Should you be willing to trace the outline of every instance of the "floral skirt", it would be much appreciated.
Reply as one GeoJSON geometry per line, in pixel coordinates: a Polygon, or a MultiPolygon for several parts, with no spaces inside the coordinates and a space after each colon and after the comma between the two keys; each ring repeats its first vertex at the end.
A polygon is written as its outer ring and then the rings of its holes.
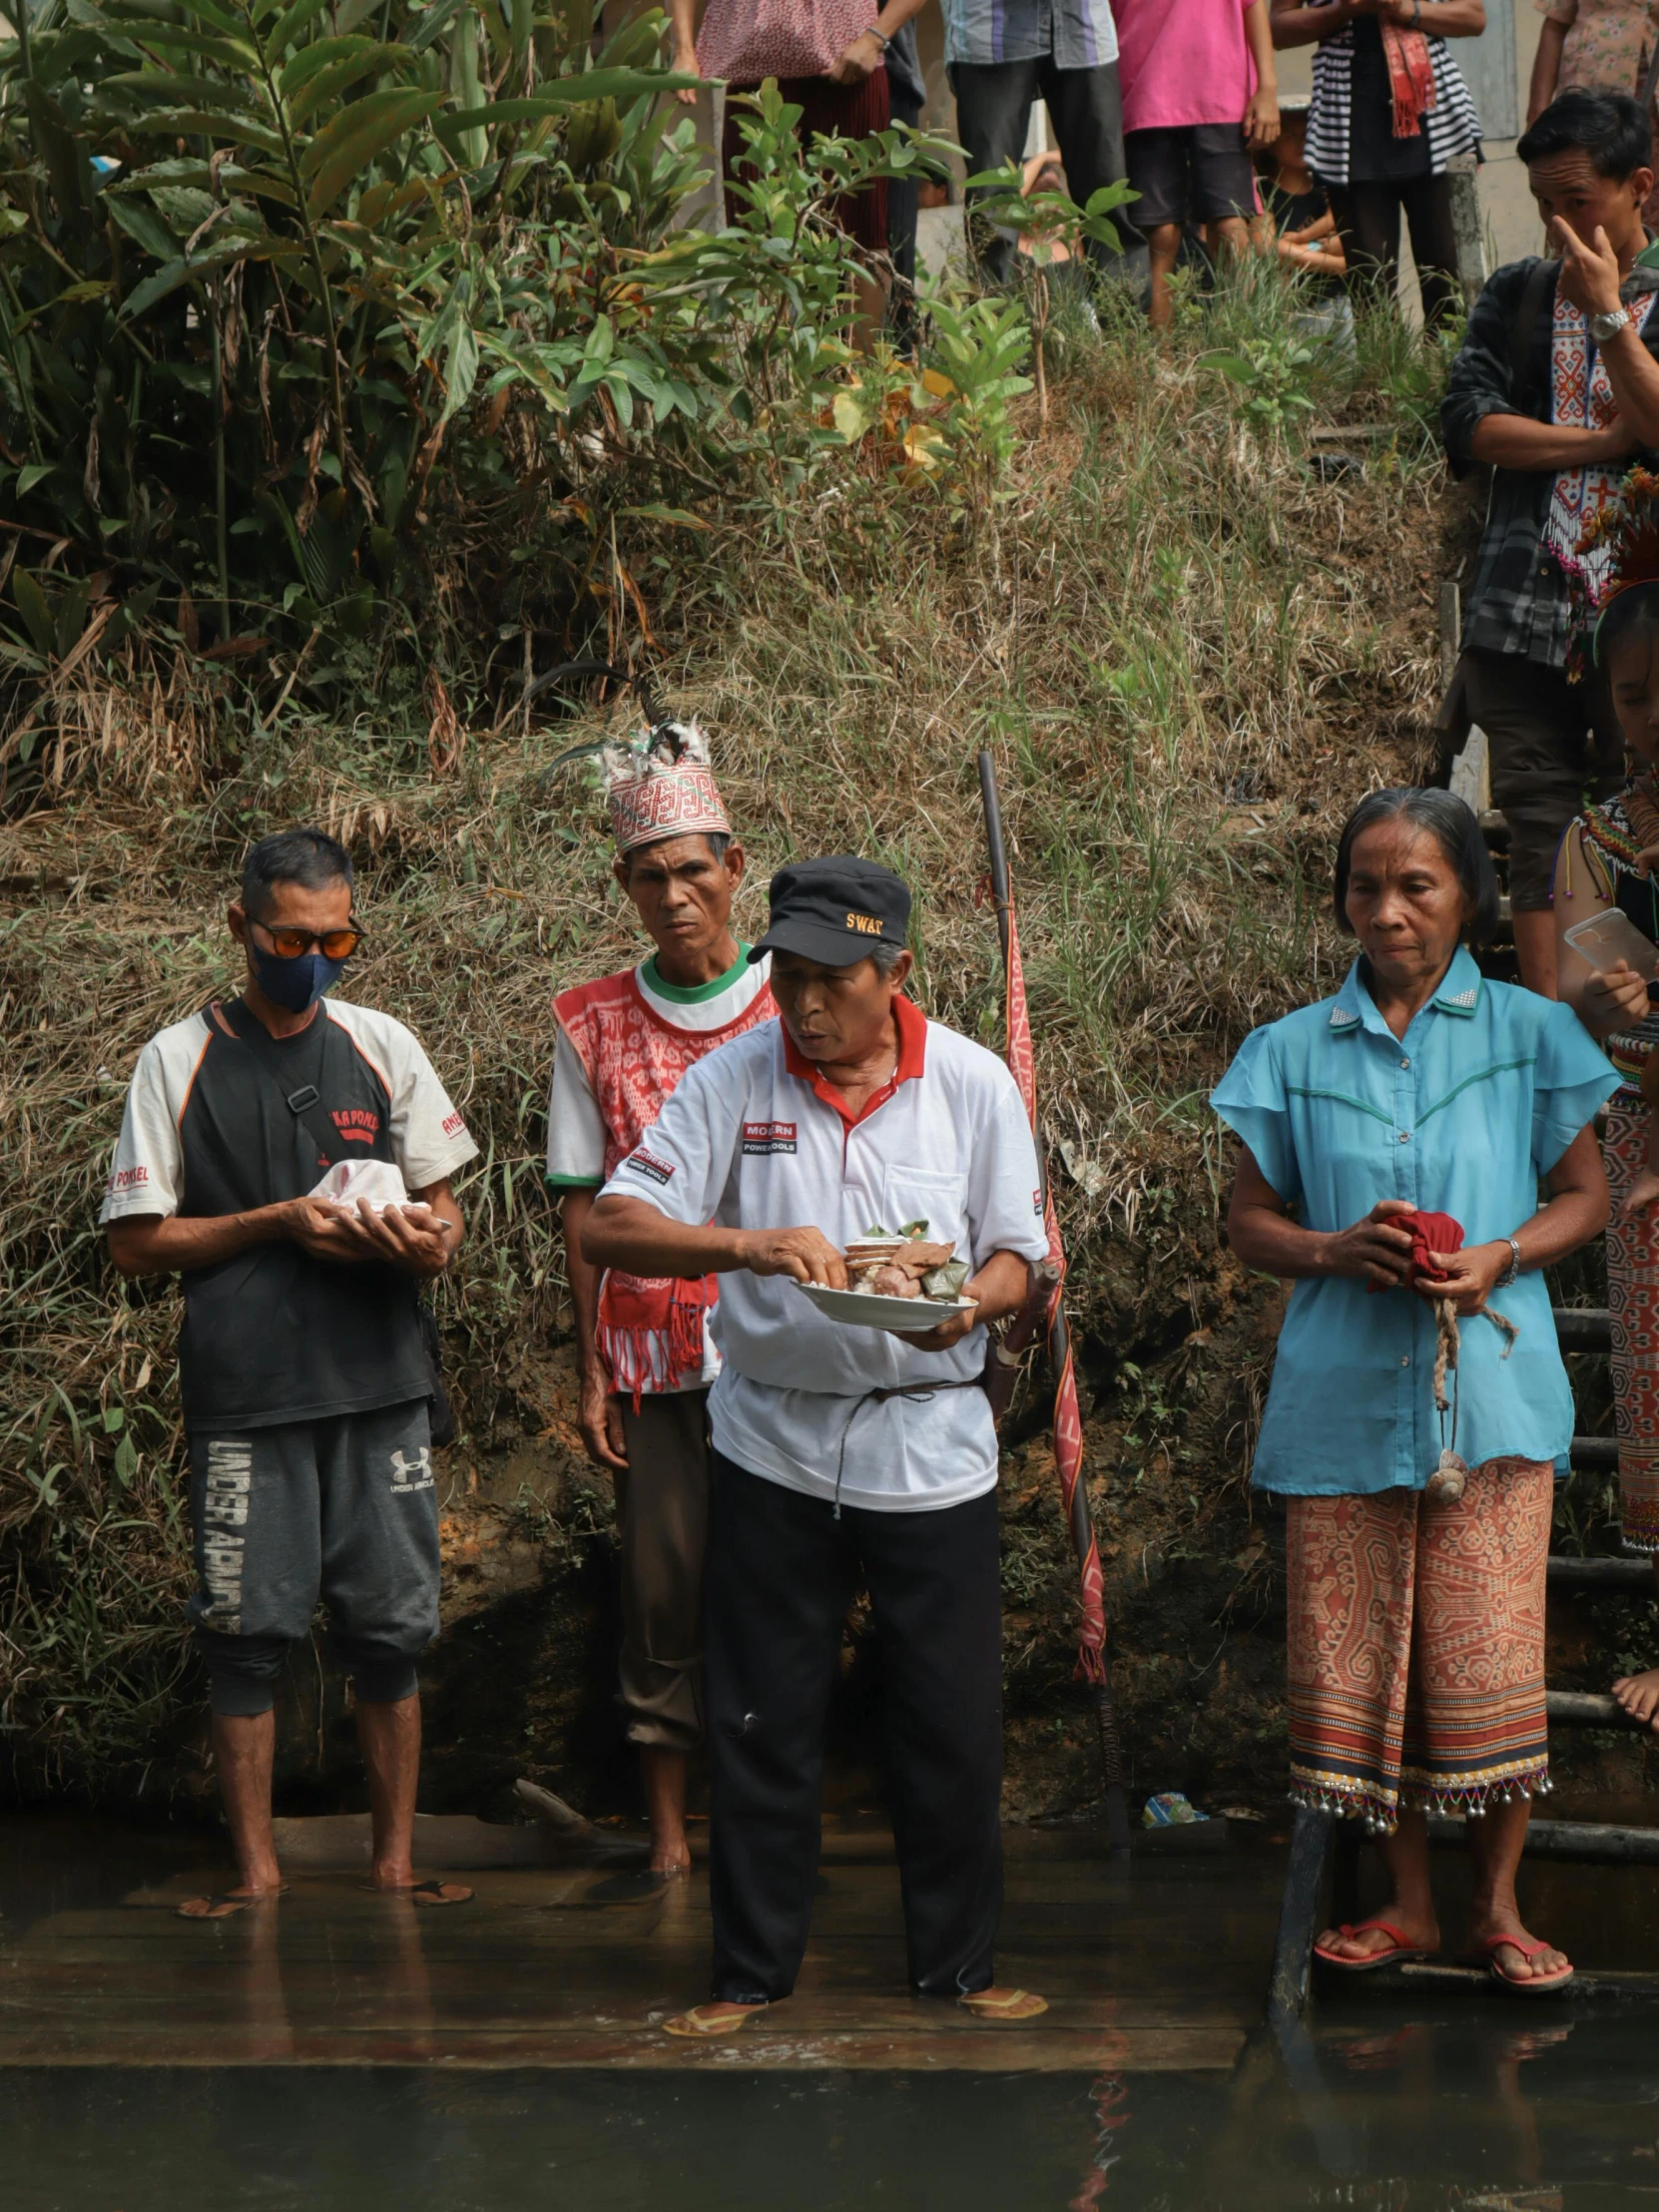
{"type": "Polygon", "coordinates": [[[1634,1220],[1620,1221],[1619,1209],[1625,1190],[1645,1162],[1649,1109],[1638,1093],[1621,1089],[1610,1105],[1602,1152],[1614,1208],[1605,1237],[1611,1336],[1611,1376],[1615,1401],[1624,1548],[1643,1553],[1659,1552],[1659,1209],[1649,1208],[1634,1220]]]}
{"type": "Polygon", "coordinates": [[[1471,1469],[1461,1500],[1433,1505],[1412,1490],[1288,1499],[1289,1689],[1293,1802],[1365,1819],[1374,1830],[1393,1832],[1401,1808],[1478,1816],[1490,1804],[1549,1790],[1544,1677],[1545,1576],[1553,1497],[1551,1464],[1512,1457],[1489,1460],[1471,1469]]]}

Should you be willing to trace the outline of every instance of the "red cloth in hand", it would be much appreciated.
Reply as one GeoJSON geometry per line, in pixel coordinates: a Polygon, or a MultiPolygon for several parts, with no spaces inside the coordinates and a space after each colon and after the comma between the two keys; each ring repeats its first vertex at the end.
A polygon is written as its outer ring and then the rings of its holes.
{"type": "MultiPolygon", "coordinates": [[[[1446,1213],[1411,1210],[1387,1217],[1386,1226],[1408,1230],[1412,1239],[1408,1262],[1413,1274],[1426,1275],[1432,1282],[1435,1273],[1427,1265],[1427,1255],[1454,1253],[1462,1248],[1464,1237],[1462,1226],[1446,1213]]],[[[1384,1287],[1373,1283],[1368,1288],[1374,1296],[1384,1287]]]]}

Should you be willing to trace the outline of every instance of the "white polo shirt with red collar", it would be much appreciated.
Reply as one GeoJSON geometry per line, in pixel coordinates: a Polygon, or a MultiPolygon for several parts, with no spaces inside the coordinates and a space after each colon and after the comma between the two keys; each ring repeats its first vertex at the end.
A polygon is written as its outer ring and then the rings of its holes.
{"type": "MultiPolygon", "coordinates": [[[[1047,1255],[1033,1139],[1014,1080],[997,1056],[895,999],[900,1050],[893,1078],[854,1116],[777,1021],[740,1037],[692,1066],[639,1146],[617,1168],[603,1194],[643,1199],[678,1223],[752,1229],[815,1226],[839,1248],[870,1230],[926,1219],[929,1240],[951,1241],[976,1270],[1001,1249],[1037,1263],[1047,1255]]],[[[924,1353],[883,1331],[837,1324],[823,1316],[790,1278],[723,1274],[716,1331],[724,1365],[709,1403],[715,1448],[748,1471],[810,1494],[875,1510],[925,1510],[957,1505],[994,1487],[998,1466],[995,1430],[983,1391],[965,1387],[876,1401],[869,1392],[973,1382],[985,1366],[986,1330],[977,1327],[947,1353],[924,1353]]]]}

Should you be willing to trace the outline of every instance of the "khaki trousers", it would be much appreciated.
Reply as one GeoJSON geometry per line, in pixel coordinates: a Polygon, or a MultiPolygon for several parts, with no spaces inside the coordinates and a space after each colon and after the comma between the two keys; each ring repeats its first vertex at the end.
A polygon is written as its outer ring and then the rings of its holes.
{"type": "Polygon", "coordinates": [[[624,1628],[619,1700],[628,1716],[627,1739],[641,1746],[688,1753],[700,1746],[704,1733],[703,1650],[703,1596],[709,1510],[710,1456],[706,1388],[643,1396],[637,1413],[627,1395],[620,1400],[629,1466],[616,1479],[622,1558],[622,1607],[624,1628]]]}

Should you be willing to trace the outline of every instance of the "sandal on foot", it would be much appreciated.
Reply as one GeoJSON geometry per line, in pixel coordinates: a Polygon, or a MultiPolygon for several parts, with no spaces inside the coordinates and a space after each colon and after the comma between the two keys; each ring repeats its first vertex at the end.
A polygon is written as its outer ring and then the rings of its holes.
{"type": "Polygon", "coordinates": [[[1341,1924],[1338,1933],[1345,1939],[1376,1930],[1390,1937],[1390,1946],[1375,1953],[1357,1957],[1345,1957],[1318,1943],[1314,1945],[1314,1956],[1333,1967],[1346,1972],[1364,1972],[1388,1963],[1429,1959],[1436,1954],[1432,1949],[1412,1943],[1406,1935],[1392,1924],[1375,1918],[1358,1924],[1341,1924]]]}
{"type": "Polygon", "coordinates": [[[967,1992],[958,1997],[957,2004],[977,2018],[1007,2022],[1022,2021],[1039,2015],[1048,2009],[1048,2001],[1033,1992],[1018,1988],[1005,1991],[989,1991],[967,1992]]]}
{"type": "Polygon", "coordinates": [[[406,1899],[415,1905],[426,1907],[453,1907],[472,1901],[474,1894],[471,1889],[457,1884],[446,1884],[430,1878],[409,1885],[393,1887],[384,1887],[368,1882],[358,1885],[363,1890],[375,1896],[406,1899]],[[446,1888],[460,1890],[460,1895],[451,1897],[443,1894],[446,1888]]]}
{"type": "Polygon", "coordinates": [[[683,2039],[709,2039],[736,2033],[755,2014],[769,2008],[764,2004],[749,2006],[737,2012],[728,2012],[713,2003],[706,2005],[697,2005],[664,2021],[662,2025],[664,2033],[683,2039]]]}
{"type": "Polygon", "coordinates": [[[176,1910],[176,1916],[190,1921],[222,1922],[258,1906],[271,1902],[288,1893],[288,1885],[284,1884],[274,1890],[251,1893],[239,1891],[209,1894],[204,1898],[188,1900],[176,1910]],[[190,1911],[190,1906],[205,1903],[207,1910],[199,1912],[190,1911]]]}
{"type": "Polygon", "coordinates": [[[1575,1969],[1570,1963],[1548,1975],[1532,1975],[1522,1978],[1505,1971],[1498,1962],[1498,1952],[1505,1947],[1515,1948],[1528,1962],[1544,1951],[1557,1947],[1546,1940],[1499,1934],[1484,1939],[1476,1948],[1484,1954],[1490,1978],[1508,1993],[1524,1997],[1557,1992],[1573,1979],[1575,1969]]]}

